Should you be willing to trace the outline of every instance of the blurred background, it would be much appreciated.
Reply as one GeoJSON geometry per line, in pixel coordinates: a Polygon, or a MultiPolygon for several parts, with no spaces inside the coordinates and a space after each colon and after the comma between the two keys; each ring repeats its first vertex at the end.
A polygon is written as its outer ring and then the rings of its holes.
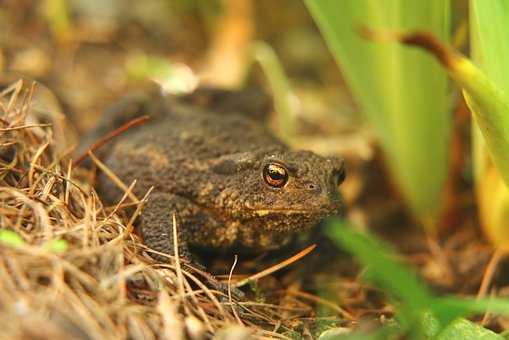
{"type": "Polygon", "coordinates": [[[270,1],[247,1],[153,0],[134,2],[120,0],[100,1],[63,0],[23,1],[1,1],[1,49],[0,68],[3,76],[34,78],[52,90],[72,117],[79,131],[84,131],[92,126],[103,108],[121,95],[138,86],[148,79],[154,79],[170,92],[175,93],[192,91],[198,82],[232,88],[241,87],[251,82],[265,82],[258,65],[252,65],[255,55],[263,54],[265,48],[276,54],[296,93],[303,94],[293,98],[298,112],[315,111],[334,111],[331,115],[337,121],[354,110],[334,61],[303,3],[288,0],[277,4],[270,1]],[[253,43],[260,41],[268,45],[253,52],[253,43]]]}

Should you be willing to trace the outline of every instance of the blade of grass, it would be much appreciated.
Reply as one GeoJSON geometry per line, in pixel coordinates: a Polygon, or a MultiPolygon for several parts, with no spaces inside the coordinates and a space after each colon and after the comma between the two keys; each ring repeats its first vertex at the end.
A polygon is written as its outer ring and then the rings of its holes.
{"type": "Polygon", "coordinates": [[[52,32],[55,36],[60,42],[65,42],[69,41],[72,37],[72,24],[69,13],[69,5],[67,0],[45,0],[43,4],[45,13],[47,20],[52,32]]]}
{"type": "Polygon", "coordinates": [[[340,247],[353,255],[366,269],[365,278],[374,283],[392,297],[396,301],[401,304],[398,313],[401,316],[400,321],[405,325],[404,328],[409,329],[412,325],[416,325],[422,317],[422,313],[427,310],[432,301],[432,294],[424,284],[418,280],[416,274],[399,263],[391,259],[394,255],[387,245],[383,244],[374,238],[357,232],[345,221],[337,221],[329,224],[326,232],[340,247]]]}
{"type": "Polygon", "coordinates": [[[252,44],[252,50],[253,60],[258,62],[266,77],[273,95],[276,114],[276,121],[281,140],[288,142],[295,133],[295,116],[294,99],[294,95],[284,69],[275,51],[267,44],[261,41],[252,44]]]}
{"type": "Polygon", "coordinates": [[[446,327],[457,318],[485,312],[487,310],[494,313],[509,315],[509,301],[502,299],[470,299],[451,296],[437,297],[430,290],[417,276],[413,271],[406,266],[395,261],[396,256],[394,251],[388,246],[371,236],[357,232],[345,221],[332,220],[325,231],[334,240],[338,246],[352,254],[366,269],[366,278],[384,290],[398,306],[396,315],[403,332],[409,332],[413,334],[422,335],[427,333],[424,320],[428,317],[434,318],[433,332],[437,333],[446,327]],[[430,312],[432,316],[427,316],[430,312]]]}

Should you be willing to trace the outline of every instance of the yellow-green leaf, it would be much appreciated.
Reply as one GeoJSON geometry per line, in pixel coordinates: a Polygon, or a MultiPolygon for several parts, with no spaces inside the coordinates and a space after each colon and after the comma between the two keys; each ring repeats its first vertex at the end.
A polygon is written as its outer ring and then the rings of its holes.
{"type": "Polygon", "coordinates": [[[16,233],[16,232],[9,230],[0,230],[0,243],[2,243],[9,246],[15,247],[19,247],[24,245],[25,243],[21,236],[16,233]]]}
{"type": "Polygon", "coordinates": [[[66,240],[60,239],[56,239],[46,242],[43,246],[43,248],[55,253],[61,253],[65,252],[68,248],[68,244],[66,240]]]}

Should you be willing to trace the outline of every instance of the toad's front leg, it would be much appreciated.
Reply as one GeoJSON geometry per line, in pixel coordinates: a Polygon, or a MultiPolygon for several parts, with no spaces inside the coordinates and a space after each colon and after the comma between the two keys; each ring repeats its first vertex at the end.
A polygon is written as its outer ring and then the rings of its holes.
{"type": "MultiPolygon", "coordinates": [[[[157,252],[150,254],[154,259],[161,262],[169,263],[169,257],[162,254],[175,256],[175,244],[178,244],[178,256],[191,264],[191,268],[197,269],[204,275],[211,286],[216,289],[226,294],[229,288],[224,284],[217,281],[213,275],[207,273],[204,267],[190,251],[188,245],[197,239],[202,237],[196,235],[212,229],[211,235],[215,234],[214,231],[221,233],[221,225],[199,207],[188,200],[177,195],[160,193],[154,193],[149,199],[140,217],[142,236],[146,245],[157,252]],[[174,215],[176,216],[177,225],[173,227],[174,215]],[[174,228],[177,228],[177,243],[174,237],[175,233],[174,228]]],[[[242,297],[243,293],[237,289],[233,289],[232,292],[236,297],[242,297]]]]}
{"type": "Polygon", "coordinates": [[[188,246],[187,228],[188,222],[183,222],[189,220],[190,209],[194,210],[190,201],[173,194],[156,193],[149,197],[140,217],[140,227],[142,236],[145,244],[158,253],[150,253],[151,257],[161,262],[168,262],[168,257],[162,254],[175,256],[175,245],[178,244],[178,253],[179,257],[192,262],[192,256],[188,246]],[[176,243],[174,237],[174,228],[177,228],[177,238],[176,243]],[[174,214],[176,218],[177,225],[173,226],[174,214]]]}

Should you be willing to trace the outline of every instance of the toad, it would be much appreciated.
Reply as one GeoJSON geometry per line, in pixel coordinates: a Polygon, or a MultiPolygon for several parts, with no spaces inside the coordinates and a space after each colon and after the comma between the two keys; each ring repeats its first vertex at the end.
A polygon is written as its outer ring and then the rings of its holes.
{"type": "MultiPolygon", "coordinates": [[[[179,254],[190,259],[189,247],[224,250],[236,248],[241,250],[258,252],[277,248],[289,242],[293,237],[314,227],[325,217],[339,213],[342,204],[338,188],[345,176],[343,160],[336,157],[324,157],[309,151],[294,151],[281,142],[260,122],[259,111],[249,115],[249,111],[266,110],[266,105],[253,105],[247,100],[243,105],[238,101],[244,93],[223,91],[199,91],[193,98],[202,98],[198,101],[186,99],[160,98],[157,105],[144,105],[141,97],[128,100],[111,110],[115,123],[120,121],[115,116],[133,112],[148,113],[154,117],[148,124],[130,130],[111,142],[103,157],[106,164],[126,185],[137,179],[133,192],[140,198],[153,186],[152,192],[139,218],[139,227],[145,244],[157,252],[173,255],[174,248],[172,215],[177,217],[179,254]],[[235,105],[225,105],[233,100],[235,105]]],[[[102,175],[101,190],[108,201],[118,200],[123,194],[113,182],[102,175]]]]}

